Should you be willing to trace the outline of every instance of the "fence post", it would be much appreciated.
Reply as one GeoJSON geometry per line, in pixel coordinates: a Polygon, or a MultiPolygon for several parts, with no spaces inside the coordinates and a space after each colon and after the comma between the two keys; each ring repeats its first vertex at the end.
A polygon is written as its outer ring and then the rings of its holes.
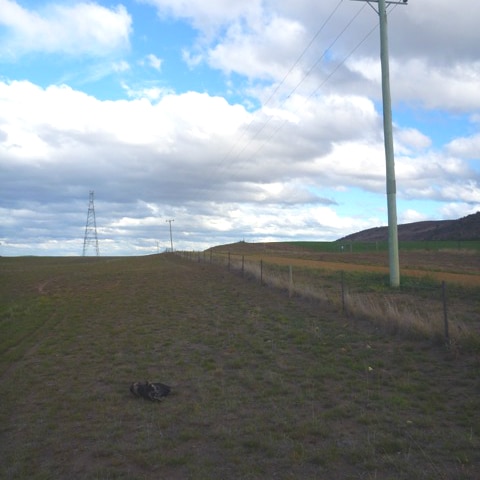
{"type": "Polygon", "coordinates": [[[260,260],[260,282],[262,286],[263,284],[263,260],[260,260]]]}
{"type": "Polygon", "coordinates": [[[228,264],[227,269],[230,270],[230,252],[228,252],[228,264]]]}
{"type": "Polygon", "coordinates": [[[449,340],[449,327],[448,320],[447,303],[446,286],[446,282],[442,280],[442,296],[443,304],[444,320],[444,324],[445,338],[448,344],[449,340]]]}
{"type": "Polygon", "coordinates": [[[210,265],[212,262],[212,250],[210,250],[210,265]]]}
{"type": "Polygon", "coordinates": [[[244,255],[242,255],[242,267],[241,269],[242,277],[244,277],[244,255]]]}
{"type": "Polygon", "coordinates": [[[342,308],[342,312],[344,313],[346,312],[345,303],[345,288],[344,275],[344,271],[341,271],[341,294],[342,308]]]}

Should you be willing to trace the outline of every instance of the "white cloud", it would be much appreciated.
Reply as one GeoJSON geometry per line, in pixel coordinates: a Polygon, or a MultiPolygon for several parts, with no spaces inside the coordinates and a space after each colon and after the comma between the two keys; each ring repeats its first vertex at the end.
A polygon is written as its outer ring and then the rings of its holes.
{"type": "Polygon", "coordinates": [[[301,24],[281,18],[275,16],[258,25],[256,30],[246,30],[242,22],[237,22],[230,26],[222,43],[218,43],[206,53],[208,64],[227,73],[235,72],[251,78],[261,78],[276,79],[281,78],[285,73],[285,59],[290,59],[298,52],[305,43],[305,33],[301,24]]]}
{"type": "Polygon", "coordinates": [[[126,82],[122,82],[121,85],[123,89],[126,93],[129,98],[134,99],[141,99],[143,98],[155,103],[165,96],[174,93],[171,88],[160,87],[155,85],[151,86],[147,83],[146,86],[143,82],[140,86],[131,86],[126,82]]]}
{"type": "Polygon", "coordinates": [[[401,217],[398,223],[410,223],[424,221],[429,220],[429,218],[424,214],[415,210],[411,209],[406,209],[406,210],[402,212],[401,217]]]}
{"type": "Polygon", "coordinates": [[[447,185],[443,186],[442,191],[442,197],[446,200],[464,203],[473,204],[480,204],[480,190],[477,182],[471,180],[463,183],[457,182],[447,185]]]}
{"type": "Polygon", "coordinates": [[[480,160],[480,133],[468,137],[464,137],[456,139],[449,143],[447,146],[448,151],[453,155],[476,160],[480,160]]]}
{"type": "Polygon", "coordinates": [[[458,202],[450,202],[452,203],[447,203],[441,206],[440,210],[443,219],[454,219],[477,213],[480,209],[480,203],[475,204],[458,202]]]}
{"type": "Polygon", "coordinates": [[[80,2],[66,5],[53,3],[36,11],[28,10],[15,1],[11,0],[0,0],[0,24],[7,28],[0,50],[0,55],[13,57],[30,52],[65,53],[69,55],[79,55],[84,54],[96,56],[104,56],[116,51],[129,49],[129,38],[132,20],[124,6],[120,5],[111,9],[102,6],[91,2],[80,2]]]}
{"type": "Polygon", "coordinates": [[[462,62],[467,62],[478,57],[478,50],[476,46],[480,41],[480,32],[478,28],[478,2],[474,0],[464,0],[460,9],[457,3],[446,0],[424,0],[420,1],[411,1],[406,8],[398,9],[398,21],[394,20],[397,25],[392,41],[397,45],[396,50],[409,57],[424,57],[443,64],[462,62]],[[397,26],[402,23],[402,27],[397,26]]]}
{"type": "MultiPolygon", "coordinates": [[[[84,180],[77,172],[94,168],[101,182],[107,186],[113,175],[118,181],[132,182],[126,190],[135,191],[135,184],[140,184],[144,201],[156,203],[167,191],[177,199],[232,200],[287,203],[293,197],[298,202],[325,201],[306,193],[305,186],[312,185],[322,188],[356,185],[369,191],[380,192],[384,189],[384,155],[380,120],[370,101],[361,97],[325,97],[306,99],[296,95],[282,106],[252,115],[239,105],[230,105],[223,98],[192,92],[180,95],[169,93],[160,96],[154,103],[146,98],[103,102],[66,86],[54,86],[42,89],[28,82],[0,83],[0,127],[3,133],[3,163],[45,166],[45,180],[50,170],[65,173],[67,182],[84,180]]],[[[434,154],[408,157],[400,154],[397,160],[397,173],[401,189],[409,195],[416,195],[435,179],[440,185],[453,177],[463,182],[473,174],[468,165],[458,158],[438,153],[434,154]]],[[[429,140],[416,131],[398,129],[399,141],[408,146],[408,153],[428,149],[429,140]]],[[[465,186],[465,198],[475,199],[470,192],[476,185],[465,186]]]]}
{"type": "Polygon", "coordinates": [[[160,15],[170,15],[176,18],[188,19],[194,26],[205,34],[212,34],[225,24],[236,21],[240,18],[247,19],[251,23],[262,14],[262,0],[250,0],[247,2],[240,2],[237,0],[210,0],[208,4],[201,0],[142,0],[146,3],[156,6],[160,15]]]}
{"type": "Polygon", "coordinates": [[[416,59],[412,59],[401,63],[393,62],[392,73],[396,88],[396,98],[413,102],[420,102],[429,109],[441,108],[446,110],[471,112],[480,109],[480,97],[477,93],[480,80],[480,60],[466,63],[454,62],[447,66],[433,64],[429,62],[416,59]]]}
{"type": "Polygon", "coordinates": [[[121,61],[119,62],[115,62],[112,67],[112,69],[116,72],[125,72],[129,70],[130,70],[130,65],[125,61],[121,61]]]}
{"type": "Polygon", "coordinates": [[[420,151],[429,148],[432,144],[432,140],[418,130],[413,128],[397,128],[394,135],[396,146],[395,150],[398,154],[407,155],[411,153],[420,151]]]}
{"type": "Polygon", "coordinates": [[[150,66],[154,69],[158,71],[160,71],[162,66],[163,60],[157,57],[156,55],[152,54],[148,54],[146,58],[147,61],[150,66]]]}

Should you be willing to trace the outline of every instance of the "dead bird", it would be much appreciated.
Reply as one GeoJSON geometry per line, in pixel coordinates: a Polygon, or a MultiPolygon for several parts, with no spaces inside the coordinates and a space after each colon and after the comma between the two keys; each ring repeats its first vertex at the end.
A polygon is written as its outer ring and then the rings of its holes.
{"type": "Polygon", "coordinates": [[[138,397],[142,397],[148,400],[155,401],[159,401],[170,393],[171,387],[162,383],[157,382],[153,383],[147,381],[144,383],[136,382],[131,384],[130,389],[132,394],[138,397]]]}

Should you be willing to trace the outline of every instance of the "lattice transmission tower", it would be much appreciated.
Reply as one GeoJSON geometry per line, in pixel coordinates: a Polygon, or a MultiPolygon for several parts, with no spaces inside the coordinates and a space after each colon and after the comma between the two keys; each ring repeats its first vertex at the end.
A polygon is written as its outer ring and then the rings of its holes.
{"type": "Polygon", "coordinates": [[[87,216],[84,239],[83,250],[83,256],[85,256],[89,245],[92,245],[95,249],[96,255],[99,256],[99,250],[97,233],[94,200],[94,191],[90,191],[89,196],[89,204],[87,216]]]}

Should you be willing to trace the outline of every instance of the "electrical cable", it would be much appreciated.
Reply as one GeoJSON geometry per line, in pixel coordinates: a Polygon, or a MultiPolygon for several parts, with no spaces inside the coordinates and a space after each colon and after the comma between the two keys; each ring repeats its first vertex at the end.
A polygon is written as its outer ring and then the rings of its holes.
{"type": "MultiPolygon", "coordinates": [[[[299,55],[294,63],[287,72],[279,84],[275,88],[268,98],[261,107],[262,108],[268,105],[291,74],[296,66],[297,66],[310,48],[329,22],[333,17],[343,2],[343,0],[340,0],[314,35],[309,42],[300,55],[299,55]]],[[[246,134],[256,119],[253,116],[249,123],[244,127],[243,132],[233,146],[228,151],[219,164],[217,168],[219,168],[223,165],[246,134]]],[[[257,137],[265,127],[270,120],[267,120],[265,125],[261,128],[238,154],[234,158],[238,158],[248,146],[251,141],[257,137]]]]}
{"type": "MultiPolygon", "coordinates": [[[[313,65],[309,68],[300,81],[280,104],[280,108],[291,97],[311,74],[324,58],[331,49],[345,33],[359,16],[366,6],[366,2],[356,13],[344,27],[313,65]]],[[[232,161],[240,157],[240,156],[268,125],[272,120],[271,115],[260,127],[233,159],[232,161]]],[[[348,59],[348,55],[341,64],[337,68],[327,79],[337,71],[340,66],[348,59]]],[[[300,56],[289,71],[290,74],[296,64],[298,64],[300,56]]],[[[253,118],[247,127],[247,130],[255,119],[253,118]]],[[[360,44],[349,54],[350,56],[360,45],[360,44]]],[[[282,83],[287,79],[288,73],[282,82],[282,83]]],[[[318,37],[319,32],[318,31],[314,38],[318,37]]],[[[267,99],[270,100],[273,96],[273,94],[267,99]]],[[[306,50],[305,49],[301,56],[305,54],[306,50]]],[[[340,4],[338,4],[335,10],[340,6],[340,4]]],[[[309,46],[313,43],[313,39],[309,45],[309,46]]],[[[333,16],[332,12],[329,18],[333,16]]],[[[278,86],[275,91],[278,91],[278,86]]],[[[365,38],[361,43],[367,39],[365,38]]],[[[307,99],[311,98],[310,95],[307,99]]],[[[325,26],[325,22],[322,28],[325,26]]],[[[239,143],[237,142],[235,146],[239,143]]]]}
{"type": "MultiPolygon", "coordinates": [[[[305,98],[303,104],[306,104],[308,100],[315,96],[317,93],[330,79],[346,62],[360,47],[379,27],[378,22],[360,41],[342,60],[328,75],[320,84],[309,96],[305,98]]],[[[284,120],[273,132],[259,147],[254,153],[253,155],[257,155],[263,148],[266,144],[270,142],[285,125],[288,120],[284,120]]],[[[339,35],[326,51],[326,52],[331,48],[341,35],[339,35]]],[[[398,5],[394,4],[395,5],[390,5],[391,11],[395,10],[398,5]]],[[[315,65],[319,63],[325,54],[317,61],[315,65]]],[[[300,82],[291,94],[295,92],[301,82],[300,82]]]]}
{"type": "Polygon", "coordinates": [[[279,89],[285,82],[294,69],[305,55],[306,53],[313,44],[330,20],[332,18],[343,2],[343,0],[340,0],[337,5],[324,22],[320,28],[312,38],[301,54],[290,68],[282,80],[277,86],[264,104],[265,107],[275,95],[279,89]]]}
{"type": "MultiPolygon", "coordinates": [[[[309,96],[305,98],[303,104],[306,104],[308,100],[315,96],[317,92],[321,89],[346,62],[355,52],[370,36],[374,31],[378,29],[378,25],[375,25],[362,39],[336,66],[320,84],[319,86],[315,88],[309,96]]],[[[284,120],[273,132],[259,147],[255,152],[254,155],[256,155],[262,150],[264,146],[272,140],[280,130],[284,127],[288,120],[284,120]]]]}

